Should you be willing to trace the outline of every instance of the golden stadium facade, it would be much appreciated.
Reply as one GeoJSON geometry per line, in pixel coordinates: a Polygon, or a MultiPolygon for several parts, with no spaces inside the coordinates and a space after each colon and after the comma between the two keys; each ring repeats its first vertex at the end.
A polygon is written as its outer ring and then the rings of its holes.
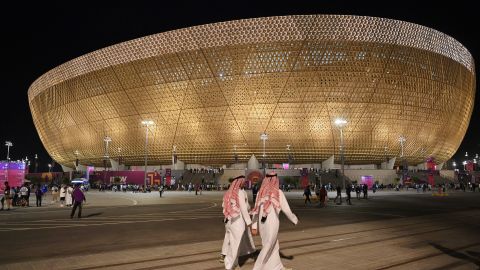
{"type": "Polygon", "coordinates": [[[236,152],[240,162],[246,162],[251,155],[261,156],[263,151],[262,133],[267,132],[266,151],[267,163],[287,162],[288,144],[295,163],[318,163],[333,155],[338,161],[340,134],[333,121],[340,117],[349,121],[344,130],[346,164],[380,163],[400,154],[399,135],[406,138],[404,154],[410,164],[420,163],[428,156],[434,156],[439,163],[447,160],[455,153],[465,134],[473,110],[475,91],[474,61],[468,50],[452,37],[424,26],[390,19],[356,16],[326,15],[300,15],[239,20],[196,26],[143,37],[104,48],[71,60],[45,73],[32,84],[28,92],[30,108],[39,136],[50,155],[61,164],[70,165],[78,157],[83,164],[101,164],[105,153],[104,135],[111,137],[110,157],[122,156],[126,164],[143,164],[146,129],[140,124],[142,120],[153,120],[155,125],[149,128],[148,164],[171,164],[172,149],[175,144],[179,159],[187,163],[214,164],[232,164],[236,152]]]}

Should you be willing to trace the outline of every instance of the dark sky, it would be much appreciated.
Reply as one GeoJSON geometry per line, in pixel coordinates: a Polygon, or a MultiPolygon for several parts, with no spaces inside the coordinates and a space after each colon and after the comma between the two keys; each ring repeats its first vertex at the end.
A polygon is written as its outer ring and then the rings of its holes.
{"type": "MultiPolygon", "coordinates": [[[[69,1],[51,1],[47,3],[36,3],[25,1],[2,2],[0,10],[1,36],[1,79],[2,83],[0,109],[0,114],[4,120],[0,130],[0,160],[5,159],[7,150],[3,143],[7,140],[13,141],[14,146],[11,150],[11,159],[20,159],[28,155],[30,160],[38,152],[40,160],[40,169],[45,170],[50,159],[38,137],[28,106],[27,89],[33,81],[47,71],[71,59],[104,47],[132,39],[165,31],[207,23],[246,18],[281,15],[312,14],[344,14],[374,16],[403,20],[433,28],[449,35],[461,42],[478,61],[480,50],[478,34],[480,24],[478,20],[479,14],[469,1],[339,1],[316,0],[304,1],[199,1],[164,1],[133,1],[129,4],[118,1],[76,1],[76,4],[69,1]]],[[[465,150],[471,153],[480,153],[479,129],[480,110],[478,106],[480,97],[476,95],[475,109],[466,135],[457,153],[454,157],[458,162],[464,159],[465,150]]]]}

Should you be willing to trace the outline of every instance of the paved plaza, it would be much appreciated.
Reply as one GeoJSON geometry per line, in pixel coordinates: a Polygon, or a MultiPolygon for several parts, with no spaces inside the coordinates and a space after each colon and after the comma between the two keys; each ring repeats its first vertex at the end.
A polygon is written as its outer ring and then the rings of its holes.
{"type": "MultiPolygon", "coordinates": [[[[194,192],[165,191],[163,199],[156,193],[122,193],[90,191],[86,194],[88,203],[84,206],[82,219],[69,219],[70,209],[51,202],[51,197],[47,197],[43,207],[17,208],[13,210],[0,212],[0,237],[2,244],[0,255],[0,269],[213,269],[223,269],[223,265],[218,260],[225,229],[222,220],[221,200],[223,192],[205,192],[197,197],[194,192]]],[[[282,260],[285,266],[295,269],[478,269],[480,265],[480,193],[451,191],[448,196],[433,196],[431,192],[421,193],[411,191],[381,191],[370,195],[368,200],[352,198],[353,205],[334,205],[331,199],[326,208],[320,208],[315,204],[305,206],[300,191],[286,192],[288,199],[294,213],[298,215],[300,223],[295,227],[282,216],[279,237],[282,260]]],[[[242,269],[252,269],[254,258],[244,257],[240,259],[242,269]]],[[[255,239],[257,248],[262,249],[258,235],[255,239]]],[[[335,193],[329,193],[329,198],[334,198],[335,193]]]]}

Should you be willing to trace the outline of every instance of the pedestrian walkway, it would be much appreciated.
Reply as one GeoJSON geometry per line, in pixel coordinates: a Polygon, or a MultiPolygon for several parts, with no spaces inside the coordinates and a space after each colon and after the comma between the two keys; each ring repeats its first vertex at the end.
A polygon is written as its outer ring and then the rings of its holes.
{"type": "MultiPolygon", "coordinates": [[[[476,225],[480,220],[480,209],[462,212],[365,222],[300,230],[292,228],[280,232],[279,238],[283,264],[294,269],[474,269],[479,267],[474,264],[479,261],[474,257],[480,253],[480,237],[468,237],[476,234],[476,225]],[[442,223],[447,217],[456,222],[442,223]]],[[[157,247],[151,247],[110,251],[87,255],[68,255],[57,258],[21,262],[3,265],[1,269],[74,269],[78,270],[97,269],[121,269],[138,270],[161,269],[223,269],[223,265],[218,260],[222,240],[157,247]]],[[[243,258],[242,269],[251,269],[253,265],[253,258],[243,258]]],[[[255,237],[256,246],[260,248],[260,237],[255,237]]],[[[205,215],[215,215],[205,209],[205,215]]],[[[111,219],[118,221],[123,217],[119,216],[111,219]]]]}
{"type": "MultiPolygon", "coordinates": [[[[23,231],[49,229],[62,228],[71,228],[89,226],[105,226],[123,224],[144,223],[180,220],[191,221],[199,219],[217,218],[220,221],[223,217],[222,213],[219,209],[217,203],[213,202],[207,206],[190,210],[175,211],[143,214],[113,215],[115,216],[101,216],[99,212],[95,212],[85,215],[80,219],[74,218],[73,220],[68,217],[68,213],[64,214],[66,218],[58,219],[44,219],[24,221],[0,221],[0,232],[7,231],[23,231]]],[[[9,213],[10,215],[14,215],[16,213],[9,213]]],[[[70,209],[65,210],[70,211],[70,209]]]]}

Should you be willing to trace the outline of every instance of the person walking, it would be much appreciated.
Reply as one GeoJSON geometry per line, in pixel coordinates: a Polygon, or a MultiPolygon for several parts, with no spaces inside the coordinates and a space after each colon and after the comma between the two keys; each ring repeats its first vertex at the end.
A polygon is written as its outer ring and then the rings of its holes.
{"type": "Polygon", "coordinates": [[[63,184],[60,189],[60,206],[63,207],[65,206],[66,189],[66,188],[63,184]]]}
{"type": "Polygon", "coordinates": [[[7,209],[5,210],[9,211],[12,206],[12,198],[13,198],[12,194],[12,190],[7,181],[4,182],[5,187],[4,192],[4,196],[6,204],[7,209]]]}
{"type": "Polygon", "coordinates": [[[67,207],[71,207],[73,203],[73,196],[72,198],[73,190],[74,190],[72,186],[71,185],[67,185],[66,190],[65,203],[67,207]]]}
{"type": "Polygon", "coordinates": [[[245,178],[243,175],[235,178],[228,191],[224,194],[222,206],[223,208],[224,219],[226,234],[222,248],[222,252],[225,255],[224,260],[225,269],[234,269],[234,267],[238,265],[238,256],[245,251],[240,247],[246,247],[247,254],[254,252],[255,248],[252,241],[245,236],[252,223],[248,210],[248,198],[246,193],[243,189],[245,178]]]}
{"type": "Polygon", "coordinates": [[[77,207],[79,208],[78,215],[79,220],[81,217],[82,207],[82,203],[87,201],[84,194],[80,188],[80,186],[81,185],[77,184],[74,189],[72,195],[74,202],[73,207],[70,216],[71,220],[75,214],[77,207]]]}
{"type": "Polygon", "coordinates": [[[160,185],[159,190],[160,199],[162,197],[164,190],[164,186],[162,185],[160,185]]]}
{"type": "Polygon", "coordinates": [[[262,183],[254,209],[252,211],[253,217],[252,234],[257,235],[257,229],[258,227],[262,243],[262,248],[255,262],[253,269],[258,270],[286,269],[281,262],[278,237],[279,225],[280,225],[279,214],[281,210],[294,225],[298,224],[298,218],[291,210],[284,194],[279,188],[279,181],[276,174],[267,174],[262,183]]]}
{"type": "Polygon", "coordinates": [[[20,198],[19,202],[21,202],[22,207],[24,207],[28,206],[27,199],[28,201],[28,193],[29,191],[26,182],[20,189],[20,198]]]}
{"type": "Polygon", "coordinates": [[[42,198],[43,194],[40,184],[38,184],[36,190],[35,189],[36,201],[36,205],[37,207],[41,207],[42,202],[42,198]]]}
{"type": "Polygon", "coordinates": [[[25,185],[27,189],[27,192],[25,200],[26,200],[26,206],[29,207],[30,205],[29,206],[29,201],[31,190],[31,189],[30,185],[26,183],[25,185]]]}
{"type": "Polygon", "coordinates": [[[341,190],[341,186],[339,185],[338,184],[336,188],[337,194],[337,195],[335,199],[334,198],[334,203],[340,204],[342,204],[341,190]],[[338,203],[337,202],[338,197],[340,202],[338,203]]]}
{"type": "Polygon", "coordinates": [[[364,184],[363,187],[363,197],[364,199],[368,199],[368,185],[364,184]]]}
{"type": "Polygon", "coordinates": [[[325,186],[322,185],[321,189],[320,190],[320,204],[322,207],[326,207],[326,203],[328,194],[326,189],[325,186]]]}
{"type": "Polygon", "coordinates": [[[307,185],[304,191],[303,195],[305,198],[304,204],[306,207],[307,201],[311,204],[311,199],[310,201],[311,192],[310,187],[311,186],[307,185]]]}
{"type": "Polygon", "coordinates": [[[346,188],[346,193],[347,197],[346,202],[347,200],[348,205],[352,205],[351,200],[351,194],[352,188],[350,184],[348,184],[346,188]]]}

